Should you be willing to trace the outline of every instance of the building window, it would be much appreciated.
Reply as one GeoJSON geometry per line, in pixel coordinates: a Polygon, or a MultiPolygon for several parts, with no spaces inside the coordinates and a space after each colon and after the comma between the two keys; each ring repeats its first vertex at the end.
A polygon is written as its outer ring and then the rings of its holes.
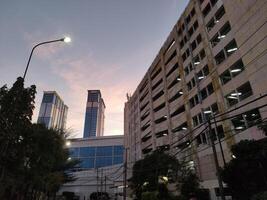
{"type": "Polygon", "coordinates": [[[179,82],[180,82],[181,79],[180,76],[177,76],[170,84],[168,87],[168,89],[170,89],[174,86],[179,82]]]}
{"type": "Polygon", "coordinates": [[[42,102],[45,103],[53,103],[53,100],[54,94],[45,94],[44,93],[42,102]]]}
{"type": "Polygon", "coordinates": [[[197,47],[196,41],[195,40],[191,43],[191,47],[192,51],[197,47]]]}
{"type": "Polygon", "coordinates": [[[177,54],[176,49],[172,54],[167,60],[165,63],[166,66],[177,54]]]}
{"type": "Polygon", "coordinates": [[[160,66],[159,68],[155,73],[151,75],[151,80],[155,79],[157,76],[158,75],[159,75],[162,70],[160,66]]]}
{"type": "Polygon", "coordinates": [[[175,40],[173,39],[167,48],[165,52],[165,55],[175,44],[175,40]]]}
{"type": "Polygon", "coordinates": [[[229,70],[227,70],[221,74],[220,77],[221,81],[223,85],[230,81],[231,79],[231,75],[229,70]]]}
{"type": "Polygon", "coordinates": [[[175,64],[170,70],[167,74],[167,78],[168,77],[177,69],[178,69],[179,65],[178,67],[178,63],[175,63],[175,64]]]}
{"type": "Polygon", "coordinates": [[[213,48],[214,47],[220,42],[219,34],[217,32],[214,37],[210,40],[210,42],[213,48]]]}
{"type": "Polygon", "coordinates": [[[233,125],[233,127],[236,132],[240,132],[246,129],[247,128],[252,127],[256,125],[262,121],[260,114],[258,109],[254,109],[242,114],[237,116],[233,119],[231,120],[233,125]]]}
{"type": "Polygon", "coordinates": [[[206,50],[202,49],[199,54],[200,56],[200,58],[202,61],[205,57],[206,56],[205,51],[206,50]]]}
{"type": "Polygon", "coordinates": [[[240,102],[241,101],[245,99],[253,94],[251,86],[249,82],[247,82],[238,88],[237,89],[237,93],[239,97],[240,102]]]}
{"type": "Polygon", "coordinates": [[[147,101],[144,105],[140,107],[140,111],[144,110],[149,103],[149,101],[147,101]]]}
{"type": "Polygon", "coordinates": [[[190,99],[189,102],[190,108],[192,108],[198,104],[199,102],[199,100],[198,95],[196,95],[190,99]]]}
{"type": "Polygon", "coordinates": [[[167,120],[167,116],[163,116],[159,118],[154,121],[156,124],[162,123],[163,122],[167,120]]]}
{"type": "Polygon", "coordinates": [[[227,34],[231,31],[231,27],[229,22],[226,22],[226,24],[224,24],[224,26],[220,29],[219,34],[219,38],[220,40],[226,37],[227,34]]]}
{"type": "Polygon", "coordinates": [[[217,2],[219,0],[210,0],[212,6],[214,6],[217,2]]]}
{"type": "Polygon", "coordinates": [[[191,16],[189,14],[186,18],[186,23],[188,24],[191,20],[191,16]]]}
{"type": "Polygon", "coordinates": [[[218,65],[223,62],[226,58],[223,50],[221,50],[215,57],[216,64],[218,65]]]}
{"type": "Polygon", "coordinates": [[[168,135],[168,131],[166,128],[165,130],[155,133],[155,134],[157,138],[162,137],[168,135]]]}
{"type": "Polygon", "coordinates": [[[152,110],[155,112],[157,112],[165,107],[165,103],[160,104],[158,107],[157,107],[152,110]]]}
{"type": "Polygon", "coordinates": [[[182,49],[184,45],[184,41],[182,39],[180,42],[180,48],[182,49]]]}
{"type": "Polygon", "coordinates": [[[186,68],[185,66],[184,72],[185,70],[185,75],[188,75],[192,70],[193,72],[193,67],[191,63],[189,63],[189,64],[186,68]]]}
{"type": "Polygon", "coordinates": [[[206,99],[208,95],[205,87],[202,91],[201,89],[201,94],[202,100],[206,99]]]}
{"type": "Polygon", "coordinates": [[[193,27],[191,27],[188,31],[189,36],[191,37],[192,36],[194,32],[193,27]]]}
{"type": "Polygon", "coordinates": [[[160,92],[155,95],[152,99],[154,101],[158,99],[164,94],[163,90],[160,91],[160,92]]]}
{"type": "Polygon", "coordinates": [[[204,8],[202,12],[204,17],[206,17],[209,13],[211,11],[211,7],[209,3],[208,3],[206,7],[204,8]]]}
{"type": "Polygon", "coordinates": [[[118,155],[123,155],[124,150],[123,146],[121,146],[117,145],[119,146],[114,146],[114,155],[120,156],[118,155]]]}
{"type": "Polygon", "coordinates": [[[142,95],[139,101],[142,102],[147,95],[148,95],[149,91],[148,88],[143,95],[143,97],[142,95]]]}
{"type": "Polygon", "coordinates": [[[193,8],[190,13],[190,14],[192,18],[195,14],[195,9],[193,8]]]}
{"type": "Polygon", "coordinates": [[[163,79],[160,79],[159,81],[152,86],[152,91],[158,87],[163,81],[163,79]]]}
{"type": "Polygon", "coordinates": [[[196,20],[193,25],[194,29],[194,31],[196,31],[198,27],[198,21],[196,20]]]}
{"type": "Polygon", "coordinates": [[[95,156],[96,149],[94,148],[96,147],[82,147],[81,146],[80,151],[79,157],[90,157],[95,156]]]}
{"type": "Polygon", "coordinates": [[[193,122],[193,125],[194,127],[204,122],[203,121],[202,115],[203,114],[199,113],[192,118],[193,122]]]}
{"type": "Polygon", "coordinates": [[[233,40],[228,44],[227,45],[225,48],[226,54],[228,57],[235,52],[238,48],[237,49],[237,45],[235,41],[236,40],[233,40]]]}
{"type": "Polygon", "coordinates": [[[178,115],[185,111],[185,107],[183,106],[180,107],[171,114],[171,117],[177,116],[178,115]]]}
{"type": "Polygon", "coordinates": [[[225,12],[224,6],[221,6],[215,14],[215,22],[218,23],[220,19],[224,16],[225,12]]]}
{"type": "Polygon", "coordinates": [[[150,113],[148,109],[141,117],[141,121],[145,120],[147,117],[147,115],[148,117],[150,113]]]}
{"type": "Polygon", "coordinates": [[[200,44],[202,40],[201,34],[199,34],[196,39],[197,43],[200,44]]]}
{"type": "Polygon", "coordinates": [[[207,24],[206,26],[209,33],[210,29],[211,31],[212,29],[216,24],[214,18],[212,18],[207,24]]]}
{"type": "Polygon", "coordinates": [[[169,103],[173,102],[174,101],[183,95],[183,94],[182,90],[179,90],[174,96],[169,99],[169,103]]]}
{"type": "Polygon", "coordinates": [[[69,148],[70,157],[74,158],[75,157],[79,157],[79,148],[69,148]]]}
{"type": "Polygon", "coordinates": [[[188,91],[189,91],[194,87],[196,86],[196,82],[194,78],[193,78],[187,83],[188,91]]]}
{"type": "Polygon", "coordinates": [[[211,31],[214,26],[218,23],[219,23],[219,21],[223,16],[225,13],[224,7],[222,5],[215,14],[215,16],[208,22],[206,26],[209,33],[209,31],[211,31]]]}
{"type": "Polygon", "coordinates": [[[185,122],[183,123],[177,127],[173,129],[172,130],[173,133],[180,131],[186,131],[188,127],[187,124],[187,122],[185,122]]]}
{"type": "MultiPolygon", "coordinates": [[[[140,93],[144,90],[147,85],[148,81],[148,79],[146,79],[144,83],[141,87],[139,91],[140,93]]],[[[153,71],[150,73],[153,73],[154,69],[153,71]]]]}
{"type": "Polygon", "coordinates": [[[96,150],[96,156],[112,156],[112,146],[102,146],[104,147],[100,146],[102,147],[97,147],[96,150]]]}
{"type": "Polygon", "coordinates": [[[212,83],[211,83],[207,86],[208,94],[211,95],[214,91],[214,89],[212,83]]]}
{"type": "Polygon", "coordinates": [[[235,90],[234,90],[227,95],[226,94],[225,98],[227,102],[229,107],[230,107],[245,99],[253,94],[253,92],[251,86],[249,82],[246,82],[246,83],[242,85],[238,88],[235,90]]]}
{"type": "Polygon", "coordinates": [[[226,70],[220,75],[220,79],[223,85],[225,84],[238,75],[243,71],[244,71],[244,65],[242,61],[242,59],[239,60],[233,64],[230,68],[226,70]]]}

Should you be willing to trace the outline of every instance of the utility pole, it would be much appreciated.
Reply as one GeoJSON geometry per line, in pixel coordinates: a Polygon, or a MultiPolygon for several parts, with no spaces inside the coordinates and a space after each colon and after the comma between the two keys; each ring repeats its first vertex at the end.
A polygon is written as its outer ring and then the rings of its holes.
{"type": "Polygon", "coordinates": [[[126,191],[127,177],[127,150],[129,149],[125,148],[125,155],[124,170],[124,180],[123,195],[123,200],[126,200],[126,191]]]}
{"type": "Polygon", "coordinates": [[[100,192],[102,196],[103,188],[103,180],[102,182],[103,174],[103,169],[101,169],[101,173],[100,186],[100,192]]]}
{"type": "Polygon", "coordinates": [[[218,134],[217,128],[218,130],[218,128],[215,116],[214,115],[212,116],[214,121],[215,126],[216,130],[215,128],[217,134],[220,147],[222,157],[224,165],[225,167],[226,163],[225,158],[223,150],[220,136],[218,134]]]}
{"type": "Polygon", "coordinates": [[[209,136],[212,147],[213,153],[215,164],[216,171],[216,175],[218,179],[219,188],[220,194],[222,200],[226,200],[225,199],[223,188],[223,185],[220,173],[219,172],[219,165],[216,149],[212,135],[211,122],[209,117],[208,122],[209,132],[209,136]]]}
{"type": "Polygon", "coordinates": [[[104,190],[106,193],[106,178],[107,178],[105,174],[104,185],[104,190]]]}
{"type": "Polygon", "coordinates": [[[99,196],[98,195],[99,192],[98,187],[98,177],[99,179],[98,174],[98,168],[96,169],[97,171],[97,200],[99,196]]]}

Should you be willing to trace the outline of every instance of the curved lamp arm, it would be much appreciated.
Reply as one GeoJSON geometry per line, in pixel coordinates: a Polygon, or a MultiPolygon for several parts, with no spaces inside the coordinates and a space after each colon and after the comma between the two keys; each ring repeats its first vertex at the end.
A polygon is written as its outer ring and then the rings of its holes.
{"type": "MultiPolygon", "coordinates": [[[[25,79],[28,69],[31,59],[33,53],[36,47],[37,48],[39,46],[50,43],[59,42],[63,42],[67,39],[65,38],[60,38],[62,39],[53,40],[39,43],[33,47],[29,57],[25,71],[23,76],[23,80],[25,80],[25,79]]],[[[65,42],[67,42],[71,41],[70,40],[68,37],[68,41],[65,42]]]]}

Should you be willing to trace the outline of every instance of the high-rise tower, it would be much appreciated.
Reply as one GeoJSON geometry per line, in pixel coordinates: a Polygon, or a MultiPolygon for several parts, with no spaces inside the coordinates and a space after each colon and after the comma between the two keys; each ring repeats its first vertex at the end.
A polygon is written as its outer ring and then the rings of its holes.
{"type": "Polygon", "coordinates": [[[42,123],[46,125],[46,127],[51,128],[60,129],[64,129],[66,125],[66,121],[68,108],[64,103],[63,101],[55,91],[44,91],[42,102],[40,108],[38,119],[37,123],[42,123]]]}
{"type": "Polygon", "coordinates": [[[84,132],[83,137],[85,138],[90,137],[103,136],[104,128],[104,117],[105,105],[103,99],[102,99],[100,90],[88,90],[87,102],[86,107],[85,121],[84,128],[84,132]]]}

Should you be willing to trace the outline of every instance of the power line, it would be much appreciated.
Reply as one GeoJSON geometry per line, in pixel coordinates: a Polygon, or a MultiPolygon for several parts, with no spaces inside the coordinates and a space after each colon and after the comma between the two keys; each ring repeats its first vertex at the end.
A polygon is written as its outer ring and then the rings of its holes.
{"type": "MultiPolygon", "coordinates": [[[[250,101],[235,108],[220,114],[216,115],[215,116],[214,118],[222,117],[222,116],[230,113],[241,108],[257,101],[267,96],[267,92],[266,94],[261,95],[255,99],[250,101]]],[[[179,139],[179,140],[172,143],[169,145],[171,146],[177,143],[181,140],[187,137],[203,126],[207,124],[207,121],[205,121],[205,122],[197,126],[190,131],[180,138],[179,139]]]]}

